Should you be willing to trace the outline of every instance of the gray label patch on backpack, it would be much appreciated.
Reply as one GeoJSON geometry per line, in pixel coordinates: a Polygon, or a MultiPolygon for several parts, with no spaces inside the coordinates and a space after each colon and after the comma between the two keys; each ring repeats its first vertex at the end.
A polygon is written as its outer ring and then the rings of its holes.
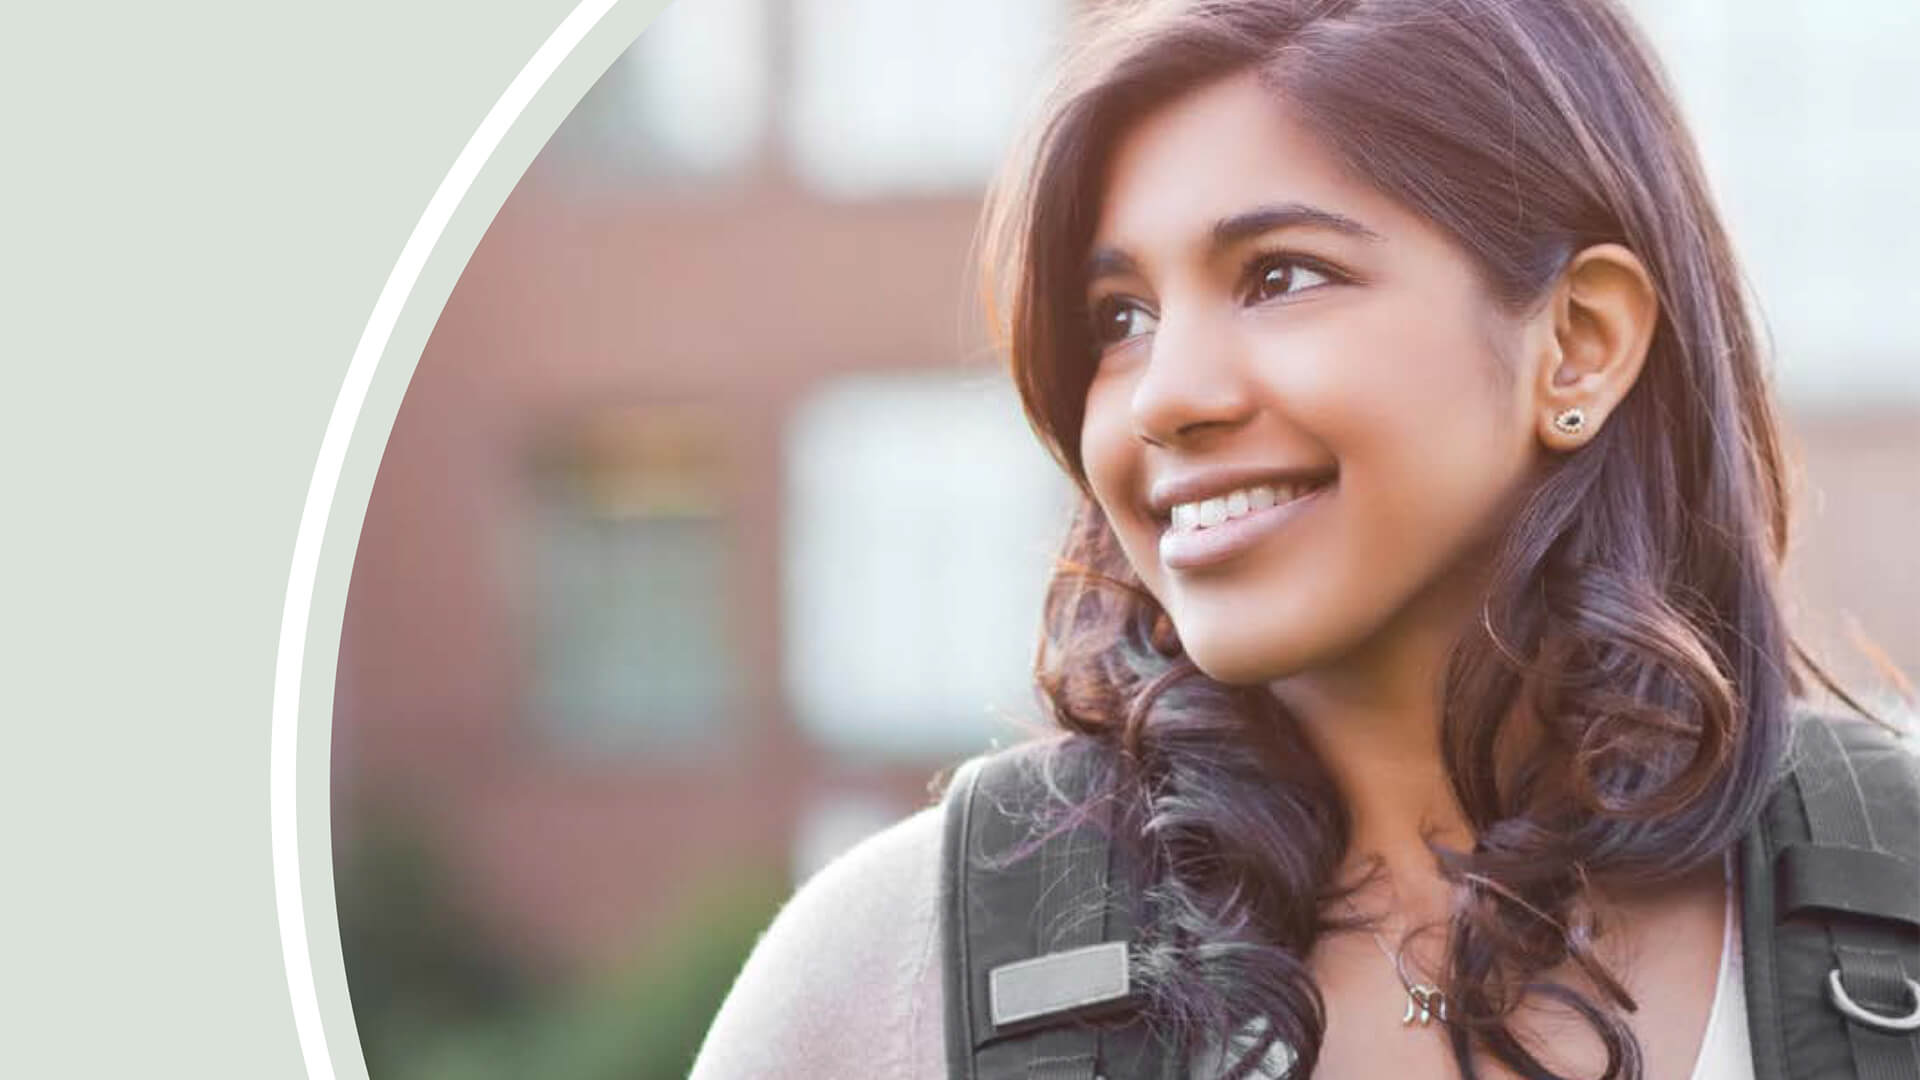
{"type": "Polygon", "coordinates": [[[1130,993],[1127,941],[1113,941],[1051,953],[1036,958],[1000,965],[989,972],[990,1017],[997,1027],[1123,999],[1130,993]]]}

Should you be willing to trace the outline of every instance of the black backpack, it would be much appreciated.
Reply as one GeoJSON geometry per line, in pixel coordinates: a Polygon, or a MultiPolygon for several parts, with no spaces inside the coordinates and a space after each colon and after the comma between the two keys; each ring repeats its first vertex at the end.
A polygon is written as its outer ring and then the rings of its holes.
{"type": "MultiPolygon", "coordinates": [[[[1758,822],[1739,847],[1746,998],[1756,1080],[1920,1080],[1920,760],[1910,744],[1875,724],[1796,711],[1786,769],[1758,822]]],[[[1032,837],[1023,808],[1049,796],[1038,768],[1047,744],[1036,741],[971,759],[958,769],[946,790],[941,915],[946,961],[946,1045],[950,1080],[1182,1080],[1184,1065],[1148,1023],[1129,1022],[1141,1005],[1130,986],[1128,946],[1133,936],[1128,868],[1098,816],[1047,837],[1033,853],[1010,859],[1032,837]]],[[[1055,769],[1054,782],[1072,785],[1071,769],[1055,769]]]]}

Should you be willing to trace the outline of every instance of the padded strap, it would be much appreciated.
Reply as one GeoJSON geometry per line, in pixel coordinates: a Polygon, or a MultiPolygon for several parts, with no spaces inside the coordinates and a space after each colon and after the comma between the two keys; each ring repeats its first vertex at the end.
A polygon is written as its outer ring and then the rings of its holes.
{"type": "Polygon", "coordinates": [[[1140,1004],[1131,991],[1128,947],[1133,935],[1132,896],[1101,806],[1084,821],[1043,835],[1033,830],[1033,810],[1052,797],[1039,770],[1052,752],[1056,782],[1076,801],[1086,794],[1077,752],[1039,741],[971,760],[957,773],[947,795],[942,905],[947,962],[947,1050],[951,1076],[963,1080],[1098,1080],[1099,1076],[1155,1078],[1168,1060],[1144,1024],[1098,1026],[1090,1021],[1123,1016],[1140,1004]]]}
{"type": "Polygon", "coordinates": [[[1846,1027],[1857,1076],[1865,1080],[1909,1080],[1920,1075],[1920,1033],[1902,1033],[1862,1017],[1900,1018],[1920,1008],[1920,962],[1916,962],[1914,933],[1920,920],[1912,918],[1920,879],[1920,862],[1913,862],[1919,790],[1915,788],[1912,768],[1896,757],[1856,762],[1831,723],[1803,723],[1795,769],[1812,844],[1780,865],[1788,898],[1818,893],[1828,914],[1827,926],[1837,974],[1830,982],[1830,1003],[1848,1016],[1846,1027]],[[1805,875],[1815,868],[1862,875],[1858,882],[1828,880],[1816,887],[1805,875]],[[1877,831],[1884,831],[1888,842],[1906,845],[1904,856],[1883,846],[1877,831]],[[1796,867],[1802,875],[1796,893],[1793,882],[1796,867]]]}
{"type": "MultiPolygon", "coordinates": [[[[1035,960],[1004,965],[989,973],[989,992],[996,1020],[1002,1013],[1008,973],[1045,974],[1047,994],[1037,1003],[1051,1008],[1028,1018],[1061,1015],[1085,1003],[1109,1000],[1128,991],[1125,942],[1115,942],[1104,954],[1086,949],[1103,943],[1105,927],[1104,912],[1090,919],[1075,907],[1107,887],[1108,853],[1104,837],[1086,829],[1056,831],[1045,840],[1040,853],[1042,889],[1035,914],[1043,951],[1035,960]],[[1109,976],[1113,966],[1106,962],[1117,951],[1118,979],[1109,976]]],[[[1058,1025],[1040,1033],[1035,1040],[1027,1072],[1028,1080],[1094,1080],[1099,1048],[1098,1033],[1058,1025]]]]}
{"type": "Polygon", "coordinates": [[[1782,1018],[1786,1004],[1782,999],[1783,938],[1787,936],[1776,920],[1775,891],[1772,887],[1776,818],[1788,816],[1780,806],[1786,799],[1778,790],[1766,806],[1760,824],[1747,833],[1739,847],[1744,990],[1755,1080],[1787,1080],[1789,1074],[1782,1018]]]}
{"type": "Polygon", "coordinates": [[[939,907],[944,961],[944,1028],[948,1073],[951,1080],[977,1080],[971,1034],[974,1029],[973,1000],[970,992],[972,963],[968,887],[965,853],[971,828],[971,816],[981,759],[972,759],[959,766],[945,793],[942,864],[939,907]]]}
{"type": "Polygon", "coordinates": [[[1920,929],[1920,865],[1884,852],[1854,847],[1796,843],[1780,853],[1777,870],[1782,910],[1787,917],[1828,914],[1892,920],[1920,929]]]}

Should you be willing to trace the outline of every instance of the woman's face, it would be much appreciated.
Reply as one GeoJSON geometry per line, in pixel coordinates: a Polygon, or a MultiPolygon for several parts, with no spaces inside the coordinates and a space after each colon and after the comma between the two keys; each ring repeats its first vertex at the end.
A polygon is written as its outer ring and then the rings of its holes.
{"type": "Polygon", "coordinates": [[[1438,229],[1343,171],[1251,73],[1208,85],[1144,117],[1116,146],[1089,261],[1088,299],[1100,364],[1088,390],[1081,449],[1090,485],[1134,569],[1168,612],[1189,656],[1210,676],[1229,683],[1271,682],[1323,667],[1376,668],[1417,638],[1448,639],[1477,608],[1476,557],[1510,518],[1513,501],[1539,457],[1527,356],[1552,346],[1534,324],[1503,312],[1486,293],[1465,253],[1438,229]]]}

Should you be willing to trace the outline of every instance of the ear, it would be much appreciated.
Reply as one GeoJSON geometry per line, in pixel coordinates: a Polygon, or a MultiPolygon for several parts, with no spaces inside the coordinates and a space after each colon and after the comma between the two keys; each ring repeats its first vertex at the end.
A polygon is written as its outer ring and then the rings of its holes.
{"type": "Polygon", "coordinates": [[[1556,283],[1543,314],[1552,320],[1551,343],[1535,378],[1535,400],[1540,437],[1550,450],[1570,451],[1587,442],[1630,390],[1642,369],[1657,323],[1659,306],[1652,280],[1640,258],[1623,245],[1608,243],[1588,247],[1574,256],[1556,283]]]}

